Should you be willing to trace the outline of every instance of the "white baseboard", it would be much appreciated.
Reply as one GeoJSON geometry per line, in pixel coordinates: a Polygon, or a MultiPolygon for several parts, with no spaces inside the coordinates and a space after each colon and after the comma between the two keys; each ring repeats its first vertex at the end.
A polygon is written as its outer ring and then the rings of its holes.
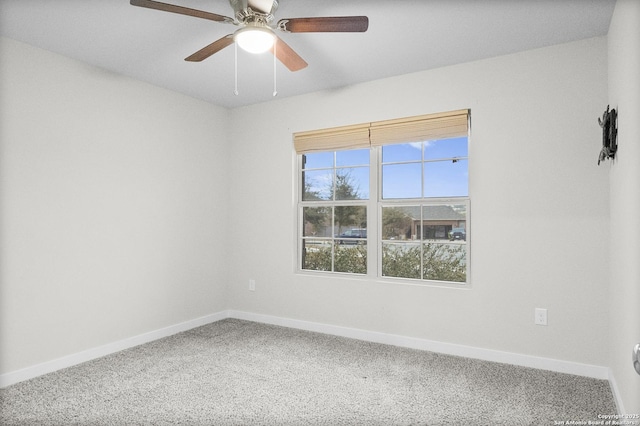
{"type": "Polygon", "coordinates": [[[609,375],[608,379],[616,405],[617,413],[620,414],[629,414],[625,410],[621,396],[615,378],[611,369],[609,369],[609,375]]]}
{"type": "Polygon", "coordinates": [[[435,352],[445,354],[534,368],[606,380],[610,378],[609,368],[534,356],[500,351],[410,337],[311,322],[232,310],[228,312],[230,317],[239,319],[311,331],[391,345],[435,352]]]}
{"type": "Polygon", "coordinates": [[[69,367],[127,349],[210,323],[218,321],[229,317],[228,311],[223,311],[184,322],[146,333],[66,356],[22,369],[0,375],[0,388],[4,388],[13,384],[69,367]]]}
{"type": "Polygon", "coordinates": [[[229,310],[212,314],[115,342],[8,373],[0,375],[0,388],[88,361],[197,327],[228,318],[232,318],[269,324],[374,342],[470,358],[509,364],[589,377],[609,381],[620,412],[624,412],[615,382],[608,367],[597,366],[480,348],[358,329],[241,311],[229,310]]]}

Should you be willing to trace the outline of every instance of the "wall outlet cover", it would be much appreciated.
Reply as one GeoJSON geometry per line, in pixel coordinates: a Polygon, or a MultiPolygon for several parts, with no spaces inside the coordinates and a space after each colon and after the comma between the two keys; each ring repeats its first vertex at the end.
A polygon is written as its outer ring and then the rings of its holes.
{"type": "Polygon", "coordinates": [[[547,324],[547,309],[541,308],[536,308],[535,311],[534,323],[537,325],[541,325],[546,326],[547,324]]]}

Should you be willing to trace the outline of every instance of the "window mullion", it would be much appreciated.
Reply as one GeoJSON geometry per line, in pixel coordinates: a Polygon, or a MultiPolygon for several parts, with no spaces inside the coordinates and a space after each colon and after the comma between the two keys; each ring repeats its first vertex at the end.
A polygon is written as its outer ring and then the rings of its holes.
{"type": "MultiPolygon", "coordinates": [[[[425,232],[424,228],[425,226],[424,209],[424,205],[420,202],[420,232],[418,236],[419,246],[420,262],[419,260],[420,270],[420,279],[423,280],[424,278],[425,265],[424,264],[424,244],[423,240],[425,232]]],[[[425,191],[425,151],[426,149],[424,141],[421,145],[421,201],[424,201],[425,191]]]]}
{"type": "Polygon", "coordinates": [[[379,260],[379,248],[380,240],[379,236],[380,226],[379,205],[381,192],[379,185],[380,181],[379,176],[380,158],[379,154],[380,148],[374,146],[370,151],[370,165],[369,169],[370,173],[369,182],[370,182],[369,199],[367,203],[367,226],[368,230],[367,237],[367,274],[371,277],[380,276],[379,266],[381,262],[379,260]]]}
{"type": "Polygon", "coordinates": [[[425,145],[423,141],[421,144],[421,196],[424,200],[425,192],[425,145]]]}

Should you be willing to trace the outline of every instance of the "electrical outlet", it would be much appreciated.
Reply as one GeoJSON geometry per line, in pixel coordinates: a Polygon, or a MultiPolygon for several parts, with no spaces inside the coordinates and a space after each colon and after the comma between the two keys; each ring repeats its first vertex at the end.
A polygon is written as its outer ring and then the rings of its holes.
{"type": "Polygon", "coordinates": [[[251,291],[255,291],[255,287],[256,283],[254,279],[250,279],[249,282],[249,290],[251,291]]]}
{"type": "Polygon", "coordinates": [[[535,316],[534,321],[536,325],[541,325],[546,326],[547,324],[547,309],[541,308],[535,308],[535,316]]]}

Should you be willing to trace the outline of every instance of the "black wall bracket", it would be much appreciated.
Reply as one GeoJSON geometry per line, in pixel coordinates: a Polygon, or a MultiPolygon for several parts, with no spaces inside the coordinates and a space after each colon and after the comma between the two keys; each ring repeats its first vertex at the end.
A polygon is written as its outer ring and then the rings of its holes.
{"type": "Polygon", "coordinates": [[[609,104],[606,110],[603,114],[602,119],[598,117],[598,122],[602,129],[602,148],[599,154],[598,161],[598,166],[604,159],[614,159],[617,148],[617,113],[615,109],[609,110],[609,104]]]}

